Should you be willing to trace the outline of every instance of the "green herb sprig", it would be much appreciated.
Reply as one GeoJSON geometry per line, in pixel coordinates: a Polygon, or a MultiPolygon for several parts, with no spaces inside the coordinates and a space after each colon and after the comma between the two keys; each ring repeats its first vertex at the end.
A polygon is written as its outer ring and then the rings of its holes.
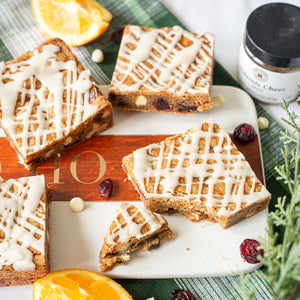
{"type": "MultiPolygon", "coordinates": [[[[275,168],[278,174],[277,180],[283,181],[288,188],[290,195],[286,195],[278,198],[275,211],[269,213],[268,220],[268,229],[265,236],[261,241],[261,247],[264,251],[264,256],[259,258],[265,268],[265,272],[257,272],[264,280],[269,287],[272,295],[272,299],[296,299],[300,289],[300,126],[298,124],[300,117],[293,112],[289,112],[289,104],[283,100],[282,107],[287,114],[287,119],[283,119],[291,128],[292,132],[282,131],[280,139],[283,141],[283,148],[281,151],[284,158],[284,164],[275,168]],[[281,236],[277,233],[281,231],[281,236]]],[[[250,299],[254,295],[250,293],[246,296],[250,299]]],[[[244,285],[245,279],[240,282],[244,285]]]]}

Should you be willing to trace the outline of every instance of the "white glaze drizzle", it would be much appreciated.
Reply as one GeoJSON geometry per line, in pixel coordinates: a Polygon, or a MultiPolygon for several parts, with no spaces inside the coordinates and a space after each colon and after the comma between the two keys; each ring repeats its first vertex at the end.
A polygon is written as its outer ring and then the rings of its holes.
{"type": "Polygon", "coordinates": [[[41,205],[45,213],[45,203],[41,202],[41,197],[45,190],[45,180],[43,175],[39,176],[35,176],[16,179],[11,179],[0,182],[0,228],[5,234],[5,238],[0,244],[0,270],[5,265],[12,265],[16,271],[27,271],[36,269],[33,260],[33,253],[27,248],[32,247],[37,250],[43,255],[44,254],[45,232],[29,222],[28,220],[31,219],[37,222],[44,228],[45,222],[45,214],[38,213],[37,208],[41,205]],[[11,190],[12,186],[17,187],[13,193],[11,190]],[[37,234],[42,237],[38,238],[34,235],[37,234]]]}
{"type": "Polygon", "coordinates": [[[52,142],[65,136],[73,129],[97,111],[97,106],[89,103],[90,90],[94,83],[90,80],[90,73],[87,69],[78,74],[77,65],[73,59],[66,62],[56,60],[57,53],[61,49],[56,45],[49,44],[44,46],[41,53],[35,49],[32,57],[26,60],[11,64],[0,63],[0,95],[2,115],[2,123],[12,137],[14,141],[23,141],[19,150],[25,157],[27,153],[37,152],[52,142]],[[51,141],[47,140],[47,135],[54,135],[57,137],[51,141]],[[23,125],[23,130],[16,133],[17,125],[23,125]],[[36,87],[37,79],[41,82],[42,86],[37,90],[36,87]],[[30,88],[26,88],[25,80],[30,80],[30,88]],[[18,96],[21,92],[21,104],[17,104],[18,96]],[[66,83],[63,82],[63,72],[66,72],[66,83]],[[30,137],[35,139],[35,144],[29,141],[30,137]],[[35,114],[32,110],[35,106],[37,110],[35,114]],[[50,116],[51,110],[53,110],[54,115],[50,116]],[[5,78],[10,81],[4,83],[5,78]],[[66,95],[65,102],[62,96],[66,95]],[[39,104],[35,105],[38,98],[39,104]],[[38,127],[33,129],[34,125],[38,127]]]}
{"type": "Polygon", "coordinates": [[[201,202],[201,196],[207,199],[204,204],[209,213],[214,207],[219,207],[218,215],[228,216],[240,210],[242,203],[249,205],[261,199],[264,199],[270,195],[263,185],[260,192],[254,191],[255,183],[260,182],[246,160],[242,153],[236,154],[231,154],[231,150],[235,148],[228,134],[222,129],[217,133],[213,132],[214,121],[210,120],[204,123],[210,124],[207,132],[202,129],[202,125],[189,131],[179,139],[181,146],[175,147],[173,138],[169,153],[165,153],[166,141],[139,149],[134,152],[134,166],[133,171],[143,192],[149,197],[156,196],[169,197],[171,202],[179,199],[186,201],[191,204],[201,202]],[[180,185],[179,180],[180,177],[186,177],[186,188],[184,196],[179,196],[174,194],[175,188],[180,185]],[[220,183],[225,184],[225,194],[220,200],[220,195],[214,194],[214,185],[220,183]],[[251,177],[252,185],[249,194],[244,194],[244,184],[247,178],[251,177]],[[197,194],[192,194],[193,178],[198,178],[200,187],[197,194]],[[155,177],[153,193],[148,193],[145,188],[149,183],[149,179],[155,177]],[[199,153],[199,142],[202,137],[206,139],[204,153],[199,153]],[[211,142],[214,137],[218,138],[218,145],[210,149],[211,142]],[[150,154],[153,149],[159,149],[159,154],[156,158],[150,154]],[[208,185],[208,190],[207,194],[202,193],[202,187],[204,184],[208,185]],[[231,210],[226,207],[231,202],[236,204],[235,209],[231,210]],[[170,165],[172,160],[178,160],[177,166],[172,168],[170,165]],[[183,162],[188,159],[190,164],[184,167],[183,162]],[[166,168],[161,168],[164,160],[167,161],[166,168]],[[163,187],[163,191],[158,191],[159,184],[163,187]],[[196,163],[196,159],[201,159],[203,163],[196,163]],[[224,146],[222,145],[225,139],[229,142],[224,146]],[[208,162],[213,160],[216,162],[212,164],[208,162]],[[234,193],[230,192],[234,188],[234,193]],[[191,140],[190,144],[187,142],[191,140]],[[177,151],[175,155],[174,150],[177,151]]]}
{"type": "Polygon", "coordinates": [[[127,243],[131,237],[135,237],[139,240],[150,236],[162,227],[166,222],[161,216],[150,211],[146,209],[143,205],[135,204],[135,205],[127,203],[121,203],[117,211],[117,217],[120,213],[123,217],[125,222],[120,223],[116,217],[113,222],[117,225],[111,233],[107,235],[106,239],[109,244],[123,243],[127,243]],[[142,214],[145,220],[142,224],[137,224],[134,220],[138,213],[142,214]],[[134,214],[130,216],[128,212],[128,207],[133,206],[137,208],[137,210],[134,214]],[[141,231],[143,226],[148,223],[151,227],[148,232],[142,233],[141,231]],[[155,217],[154,214],[158,217],[158,221],[155,217]]]}
{"type": "Polygon", "coordinates": [[[195,35],[186,31],[178,26],[174,26],[169,33],[163,29],[154,29],[148,32],[143,30],[141,27],[130,25],[130,34],[124,34],[122,40],[119,52],[119,57],[113,77],[111,86],[121,91],[135,91],[142,87],[152,91],[159,91],[166,90],[181,95],[187,92],[193,94],[201,92],[209,92],[211,77],[213,50],[213,36],[209,33],[198,33],[195,35]],[[183,36],[192,41],[191,45],[184,47],[179,42],[183,36]],[[132,79],[129,86],[124,81],[129,78],[132,79]],[[130,49],[133,43],[137,47],[133,50],[130,49]],[[155,54],[154,50],[160,54],[160,58],[155,54]],[[145,62],[150,63],[152,68],[148,66],[145,62]],[[123,76],[120,81],[118,77],[123,76]]]}

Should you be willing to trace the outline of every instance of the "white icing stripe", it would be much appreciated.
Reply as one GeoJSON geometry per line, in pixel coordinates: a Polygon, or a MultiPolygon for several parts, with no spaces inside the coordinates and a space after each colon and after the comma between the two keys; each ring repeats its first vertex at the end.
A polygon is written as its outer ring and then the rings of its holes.
{"type": "Polygon", "coordinates": [[[45,190],[45,183],[44,176],[39,176],[25,177],[17,180],[11,179],[0,182],[0,229],[6,234],[4,239],[0,244],[0,270],[5,265],[13,265],[13,268],[18,271],[26,271],[35,269],[35,265],[33,262],[33,253],[28,249],[30,246],[44,254],[45,232],[29,222],[28,220],[32,219],[39,223],[43,228],[45,224],[45,214],[39,214],[37,210],[40,204],[45,213],[45,204],[40,199],[45,190]],[[35,234],[39,234],[41,238],[35,237],[35,234]],[[13,186],[14,190],[12,191],[13,186]]]}
{"type": "Polygon", "coordinates": [[[37,152],[54,141],[67,135],[70,131],[97,111],[97,106],[89,103],[90,91],[93,84],[90,78],[90,72],[87,70],[82,71],[78,77],[78,72],[76,62],[72,60],[65,62],[56,60],[57,52],[61,50],[58,46],[49,44],[44,46],[42,52],[35,50],[33,56],[27,60],[12,64],[0,64],[0,93],[2,116],[2,123],[7,129],[14,141],[21,141],[22,144],[19,150],[26,156],[27,153],[37,152]],[[66,73],[66,82],[64,83],[63,73],[66,73]],[[41,87],[37,88],[37,81],[41,82],[41,87]],[[16,103],[20,94],[21,103],[16,103]],[[51,142],[47,137],[52,136],[51,142]],[[17,128],[18,125],[22,127],[21,130],[17,128]],[[30,83],[26,87],[26,81],[30,83]]]}
{"type": "Polygon", "coordinates": [[[208,92],[210,87],[213,51],[213,36],[208,33],[203,33],[195,35],[184,30],[178,26],[174,26],[168,34],[164,29],[154,29],[148,32],[143,30],[141,27],[130,25],[130,34],[123,35],[119,53],[119,57],[112,80],[112,86],[121,91],[134,91],[144,87],[151,91],[167,90],[174,93],[181,95],[187,92],[193,94],[201,92],[208,92]],[[183,36],[188,38],[193,43],[185,47],[178,42],[183,36]],[[130,84],[125,83],[127,79],[133,79],[134,83],[130,80],[130,84]],[[210,46],[204,44],[209,42],[210,46]],[[132,50],[134,44],[136,48],[132,50]],[[121,74],[123,76],[120,81],[121,74]]]}
{"type": "Polygon", "coordinates": [[[221,129],[218,133],[213,133],[213,128],[216,123],[208,120],[209,129],[206,131],[202,129],[202,125],[179,138],[180,146],[175,146],[173,138],[171,145],[164,141],[158,144],[153,144],[143,148],[139,149],[134,152],[134,167],[133,172],[138,181],[140,186],[147,197],[156,196],[168,197],[171,201],[178,200],[199,203],[201,202],[210,212],[217,207],[219,208],[218,215],[230,216],[242,208],[242,203],[249,205],[261,199],[264,199],[270,195],[264,186],[259,193],[254,191],[255,185],[260,182],[242,154],[232,154],[231,151],[235,149],[228,134],[221,129]],[[248,194],[244,194],[244,185],[247,178],[251,178],[252,182],[251,189],[248,194]],[[224,185],[225,194],[221,196],[213,190],[220,184],[224,185]],[[154,177],[155,179],[153,193],[146,192],[146,187],[154,177]],[[184,196],[175,196],[174,191],[180,186],[185,187],[184,196]],[[232,210],[228,209],[228,203],[235,203],[236,207],[232,210]],[[200,141],[205,139],[205,145],[204,149],[200,149],[200,141]],[[213,140],[218,140],[218,144],[212,148],[211,144],[213,140]],[[179,178],[185,178],[186,182],[185,184],[179,182],[179,178]],[[158,156],[151,155],[153,150],[159,152],[158,156]],[[202,188],[207,185],[207,192],[203,193],[202,188]],[[177,163],[176,167],[170,165],[176,161],[177,163]],[[159,191],[159,185],[163,187],[163,191],[159,191]],[[168,152],[165,151],[166,147],[171,147],[168,152]],[[202,197],[206,198],[205,202],[201,201],[202,197]],[[194,182],[196,178],[199,182],[194,182]],[[226,140],[228,144],[224,144],[226,140]]]}
{"type": "Polygon", "coordinates": [[[123,216],[124,220],[122,223],[119,223],[119,218],[114,220],[117,226],[110,235],[107,235],[106,239],[109,244],[123,243],[127,243],[131,237],[136,237],[138,240],[150,236],[155,232],[161,228],[165,221],[162,217],[158,215],[159,221],[155,218],[152,212],[148,210],[142,205],[135,205],[127,203],[122,203],[117,211],[117,217],[120,213],[123,216]],[[137,224],[134,220],[138,213],[142,214],[145,220],[142,224],[137,224]],[[137,210],[134,214],[130,216],[128,212],[128,207],[133,206],[137,208],[137,210]],[[148,223],[151,227],[148,232],[142,233],[141,231],[143,227],[148,223]]]}

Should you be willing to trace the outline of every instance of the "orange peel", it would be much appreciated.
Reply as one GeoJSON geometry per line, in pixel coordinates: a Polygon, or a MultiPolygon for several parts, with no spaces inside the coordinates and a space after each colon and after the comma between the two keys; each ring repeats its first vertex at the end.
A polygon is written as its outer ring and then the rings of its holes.
{"type": "Polygon", "coordinates": [[[31,2],[33,14],[34,14],[36,21],[41,30],[50,38],[58,37],[62,39],[70,46],[77,46],[85,44],[95,39],[104,33],[108,28],[112,15],[108,10],[95,0],[32,0],[31,2]]]}
{"type": "Polygon", "coordinates": [[[105,300],[134,300],[130,295],[123,287],[113,280],[101,274],[87,270],[81,269],[67,269],[50,273],[46,276],[37,280],[34,284],[33,293],[33,300],[69,300],[94,300],[98,299],[105,300]]]}

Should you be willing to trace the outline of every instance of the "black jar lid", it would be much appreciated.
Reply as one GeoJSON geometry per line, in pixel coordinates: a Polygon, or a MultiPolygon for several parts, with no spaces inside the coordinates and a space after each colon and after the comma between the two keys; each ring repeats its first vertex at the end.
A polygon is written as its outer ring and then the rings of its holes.
{"type": "Polygon", "coordinates": [[[291,68],[300,66],[300,7],[284,3],[271,3],[259,7],[251,13],[247,21],[245,39],[246,45],[253,55],[266,64],[277,67],[287,67],[291,68]]]}

